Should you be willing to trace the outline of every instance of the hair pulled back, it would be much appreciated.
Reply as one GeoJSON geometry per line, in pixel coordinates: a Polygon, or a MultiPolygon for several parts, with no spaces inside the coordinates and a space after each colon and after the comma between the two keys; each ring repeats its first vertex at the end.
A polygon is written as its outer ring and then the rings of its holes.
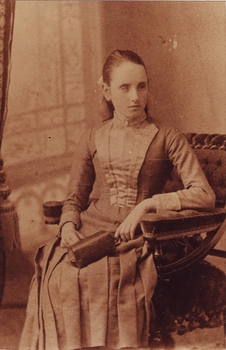
{"type": "Polygon", "coordinates": [[[131,62],[143,66],[147,74],[146,66],[140,56],[138,56],[135,52],[128,50],[115,50],[110,54],[106,60],[102,70],[103,82],[107,84],[108,85],[110,85],[112,72],[115,67],[119,67],[123,62],[131,62]]]}
{"type": "MultiPolygon", "coordinates": [[[[111,82],[112,74],[114,68],[118,67],[124,62],[131,62],[143,66],[147,74],[147,70],[145,65],[141,57],[134,52],[130,50],[119,50],[117,49],[112,52],[107,58],[104,64],[102,71],[103,82],[109,86],[111,82]]],[[[108,101],[104,98],[103,97],[103,101],[107,106],[107,108],[111,115],[113,114],[114,108],[113,104],[109,101],[108,101]]]]}

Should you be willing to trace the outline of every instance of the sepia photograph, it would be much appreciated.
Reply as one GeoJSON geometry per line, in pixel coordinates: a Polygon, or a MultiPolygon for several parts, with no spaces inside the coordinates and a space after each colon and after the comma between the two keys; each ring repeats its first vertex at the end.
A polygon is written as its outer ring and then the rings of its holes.
{"type": "Polygon", "coordinates": [[[0,0],[0,295],[0,350],[211,350],[226,349],[226,2],[222,1],[44,0],[0,0]]]}

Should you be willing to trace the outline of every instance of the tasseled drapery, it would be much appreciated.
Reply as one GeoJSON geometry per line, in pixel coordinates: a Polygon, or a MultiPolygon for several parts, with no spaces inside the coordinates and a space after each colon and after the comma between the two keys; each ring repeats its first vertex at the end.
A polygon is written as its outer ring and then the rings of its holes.
{"type": "MultiPolygon", "coordinates": [[[[7,106],[10,71],[10,62],[13,30],[15,7],[15,1],[1,0],[0,3],[0,151],[1,149],[3,134],[7,113],[7,106]]],[[[16,247],[20,247],[19,230],[18,217],[13,203],[7,199],[11,191],[6,181],[6,177],[3,168],[3,160],[0,152],[0,236],[1,248],[4,252],[11,251],[16,247]]]]}

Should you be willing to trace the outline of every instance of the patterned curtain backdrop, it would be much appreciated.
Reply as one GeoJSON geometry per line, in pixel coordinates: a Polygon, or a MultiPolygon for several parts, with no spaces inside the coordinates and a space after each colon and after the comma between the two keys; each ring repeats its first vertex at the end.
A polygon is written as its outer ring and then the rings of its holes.
{"type": "MultiPolygon", "coordinates": [[[[5,0],[0,2],[0,107],[0,146],[1,148],[4,126],[7,114],[7,104],[10,69],[10,61],[12,41],[15,6],[15,1],[5,0]]],[[[7,199],[10,193],[10,189],[5,181],[5,174],[3,168],[3,161],[0,156],[0,303],[1,301],[4,287],[5,277],[5,253],[15,248],[20,246],[19,237],[19,233],[18,218],[13,204],[7,199]]]]}

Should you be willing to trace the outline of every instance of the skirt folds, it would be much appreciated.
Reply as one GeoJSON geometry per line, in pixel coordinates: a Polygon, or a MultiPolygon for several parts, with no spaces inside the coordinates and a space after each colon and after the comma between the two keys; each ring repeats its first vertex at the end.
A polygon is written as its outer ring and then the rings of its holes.
{"type": "Polygon", "coordinates": [[[106,257],[86,267],[79,269],[72,265],[68,258],[66,251],[55,244],[50,248],[44,246],[40,261],[36,263],[36,277],[32,284],[27,310],[28,315],[24,328],[20,346],[20,350],[68,350],[92,347],[103,347],[107,349],[111,349],[148,347],[149,330],[151,318],[154,317],[152,309],[152,299],[157,277],[152,255],[143,255],[145,244],[120,253],[116,252],[114,256],[106,257]],[[34,303],[38,305],[34,308],[34,303]]]}

